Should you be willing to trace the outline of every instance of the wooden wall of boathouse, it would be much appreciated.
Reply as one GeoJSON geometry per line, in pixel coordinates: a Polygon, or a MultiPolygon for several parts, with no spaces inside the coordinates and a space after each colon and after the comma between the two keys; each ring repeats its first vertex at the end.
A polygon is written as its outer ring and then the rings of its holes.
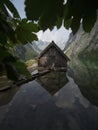
{"type": "Polygon", "coordinates": [[[50,46],[52,47],[48,48],[48,50],[41,55],[38,59],[38,65],[39,69],[52,69],[63,68],[67,68],[67,60],[60,52],[59,50],[58,52],[58,48],[57,50],[55,46],[50,46]]]}

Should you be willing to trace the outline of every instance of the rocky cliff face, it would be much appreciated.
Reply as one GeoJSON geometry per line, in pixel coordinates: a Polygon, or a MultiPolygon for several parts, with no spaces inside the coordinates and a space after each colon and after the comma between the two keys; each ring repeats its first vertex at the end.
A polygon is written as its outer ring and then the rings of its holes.
{"type": "MultiPolygon", "coordinates": [[[[32,44],[33,49],[38,53],[42,53],[40,52],[43,51],[51,42],[44,41],[40,40],[36,41],[33,41],[32,44]]],[[[62,43],[55,43],[61,48],[59,49],[63,50],[66,44],[65,41],[64,43],[60,44],[62,43]]]]}
{"type": "Polygon", "coordinates": [[[87,60],[79,60],[79,58],[73,58],[72,60],[71,58],[70,67],[68,70],[68,75],[72,77],[77,85],[78,85],[79,88],[84,97],[86,97],[91,103],[96,105],[98,106],[98,82],[97,78],[98,80],[98,63],[87,60]]]}
{"type": "Polygon", "coordinates": [[[45,49],[49,44],[49,42],[38,40],[40,41],[33,41],[32,44],[33,49],[38,53],[42,53],[40,52],[45,49]]]}
{"type": "Polygon", "coordinates": [[[73,36],[73,34],[71,33],[68,41],[65,48],[66,50],[67,55],[71,58],[72,57],[78,57],[78,56],[87,58],[91,57],[94,58],[98,56],[98,52],[97,54],[98,50],[98,18],[93,28],[90,33],[87,33],[83,31],[82,25],[81,24],[80,28],[77,33],[73,36]]]}
{"type": "Polygon", "coordinates": [[[24,61],[36,58],[38,55],[38,54],[33,48],[32,44],[29,43],[25,45],[19,45],[15,46],[14,51],[15,55],[19,57],[20,59],[24,61]]]}

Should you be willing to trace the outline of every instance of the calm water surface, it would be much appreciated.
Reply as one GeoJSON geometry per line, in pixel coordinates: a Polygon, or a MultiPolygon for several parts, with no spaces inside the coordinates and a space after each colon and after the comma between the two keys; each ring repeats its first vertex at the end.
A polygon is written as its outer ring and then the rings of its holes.
{"type": "Polygon", "coordinates": [[[0,130],[98,130],[98,88],[97,90],[98,82],[98,69],[96,64],[89,64],[89,62],[82,62],[78,60],[77,61],[73,61],[69,68],[68,69],[68,73],[62,72],[52,72],[37,79],[27,84],[22,85],[9,103],[0,107],[0,113],[2,117],[1,120],[0,126],[0,130]],[[3,115],[2,113],[3,110],[3,115]]]}

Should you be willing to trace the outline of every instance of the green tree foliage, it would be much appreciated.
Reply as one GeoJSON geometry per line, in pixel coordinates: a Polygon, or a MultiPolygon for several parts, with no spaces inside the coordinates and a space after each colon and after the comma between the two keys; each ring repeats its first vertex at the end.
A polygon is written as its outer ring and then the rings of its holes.
{"type": "Polygon", "coordinates": [[[31,77],[29,73],[26,68],[26,65],[16,57],[15,56],[13,52],[13,47],[18,44],[25,44],[29,42],[32,42],[33,40],[37,40],[37,36],[35,34],[38,30],[37,24],[34,23],[29,21],[26,19],[21,19],[16,9],[13,4],[12,4],[10,0],[1,0],[0,3],[0,65],[2,69],[0,69],[0,74],[4,73],[3,72],[2,68],[6,73],[8,78],[12,80],[18,80],[21,74],[29,78],[31,77]],[[11,16],[10,17],[10,12],[13,15],[11,16]]]}
{"type": "MultiPolygon", "coordinates": [[[[64,0],[25,0],[25,9],[27,17],[27,19],[21,19],[17,11],[17,10],[12,3],[11,0],[0,0],[0,66],[5,70],[7,75],[9,79],[16,80],[17,80],[20,75],[22,74],[28,76],[30,76],[28,70],[27,72],[26,67],[18,58],[17,59],[13,53],[13,47],[18,44],[25,44],[34,40],[37,40],[37,36],[35,34],[39,29],[43,29],[44,30],[48,28],[53,29],[53,28],[56,24],[59,29],[62,24],[63,21],[64,25],[67,29],[71,28],[74,34],[75,33],[76,33],[80,25],[80,22],[82,22],[84,30],[87,32],[91,32],[90,31],[94,25],[95,21],[96,21],[97,15],[98,4],[97,0],[92,1],[86,0],[67,0],[67,4],[64,4],[64,0]],[[13,15],[14,16],[10,16],[9,12],[13,15]],[[35,24],[35,21],[37,21],[37,24],[35,24]]],[[[3,72],[1,68],[0,70],[0,74],[3,72]]]]}
{"type": "Polygon", "coordinates": [[[87,32],[91,32],[90,31],[94,25],[95,22],[97,17],[98,1],[96,0],[92,1],[94,0],[67,0],[67,2],[68,3],[64,4],[64,0],[30,0],[25,0],[25,8],[26,14],[28,19],[33,21],[35,20],[39,21],[39,24],[40,28],[44,30],[48,28],[52,29],[54,25],[58,25],[57,27],[59,28],[62,24],[61,20],[62,21],[64,21],[64,25],[67,29],[70,28],[72,29],[73,33],[76,33],[80,26],[80,22],[82,22],[84,30],[87,32]]]}

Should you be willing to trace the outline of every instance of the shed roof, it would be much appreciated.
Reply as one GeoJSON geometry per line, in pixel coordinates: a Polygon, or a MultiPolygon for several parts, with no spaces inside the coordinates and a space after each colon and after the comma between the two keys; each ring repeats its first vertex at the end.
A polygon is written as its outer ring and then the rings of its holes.
{"type": "Polygon", "coordinates": [[[40,54],[38,58],[42,57],[47,51],[49,48],[54,47],[57,49],[57,50],[67,61],[70,60],[63,52],[54,42],[53,40],[40,54]]]}

